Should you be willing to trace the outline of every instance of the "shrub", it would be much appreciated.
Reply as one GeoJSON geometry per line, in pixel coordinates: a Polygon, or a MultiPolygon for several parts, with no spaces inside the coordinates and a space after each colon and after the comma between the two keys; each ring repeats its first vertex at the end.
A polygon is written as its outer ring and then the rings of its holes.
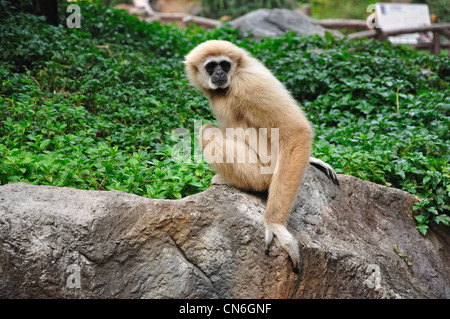
{"type": "Polygon", "coordinates": [[[120,11],[105,7],[97,3],[79,2],[82,14],[81,30],[45,25],[42,18],[23,13],[10,14],[9,8],[0,2],[3,22],[0,26],[0,46],[4,49],[0,54],[0,184],[22,181],[30,183],[104,190],[116,189],[154,198],[179,198],[207,189],[213,172],[205,162],[180,162],[171,152],[176,142],[170,133],[175,129],[185,127],[193,134],[193,120],[215,122],[205,97],[188,86],[182,62],[183,56],[200,42],[214,38],[230,40],[245,48],[264,62],[287,87],[305,110],[317,131],[313,154],[334,166],[338,172],[349,174],[374,182],[403,189],[419,197],[416,218],[419,229],[424,235],[431,221],[448,225],[450,182],[449,154],[450,96],[450,63],[446,57],[419,55],[408,49],[370,40],[345,41],[333,37],[301,36],[289,33],[280,38],[255,41],[227,28],[205,31],[195,27],[188,29],[145,23],[120,11]]]}

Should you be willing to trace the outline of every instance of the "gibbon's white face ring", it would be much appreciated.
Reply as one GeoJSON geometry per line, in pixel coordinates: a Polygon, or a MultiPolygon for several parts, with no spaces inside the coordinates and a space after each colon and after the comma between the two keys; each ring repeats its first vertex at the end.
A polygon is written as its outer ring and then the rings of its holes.
{"type": "Polygon", "coordinates": [[[212,82],[212,78],[208,75],[208,85],[210,89],[215,90],[219,88],[224,89],[228,87],[230,83],[230,81],[231,75],[234,69],[234,66],[232,61],[228,56],[224,55],[218,55],[214,56],[208,56],[203,65],[203,68],[206,69],[206,65],[211,62],[214,62],[218,64],[221,62],[226,61],[231,64],[231,69],[227,74],[227,80],[224,84],[220,85],[215,84],[212,82]]]}

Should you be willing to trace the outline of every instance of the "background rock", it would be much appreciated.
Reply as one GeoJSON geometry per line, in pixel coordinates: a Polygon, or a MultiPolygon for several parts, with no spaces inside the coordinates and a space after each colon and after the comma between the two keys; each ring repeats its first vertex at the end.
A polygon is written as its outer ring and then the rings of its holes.
{"type": "Polygon", "coordinates": [[[265,204],[261,194],[248,194],[228,186],[214,186],[204,192],[179,200],[153,200],[117,191],[105,192],[30,185],[22,183],[0,186],[0,297],[5,298],[277,298],[450,298],[449,249],[449,234],[432,230],[424,238],[416,231],[411,212],[415,197],[402,191],[362,181],[351,176],[339,175],[341,187],[334,186],[319,170],[309,167],[287,226],[299,240],[303,266],[299,275],[293,273],[288,257],[275,238],[268,257],[264,253],[264,232],[262,218],[265,204]],[[409,256],[410,266],[392,248],[398,245],[398,251],[409,256]]]}
{"type": "Polygon", "coordinates": [[[317,24],[314,24],[314,20],[301,12],[285,9],[258,9],[260,10],[253,11],[230,22],[231,27],[238,29],[242,32],[246,32],[250,31],[255,38],[280,36],[290,30],[298,34],[317,34],[324,37],[326,31],[331,33],[339,37],[343,37],[341,32],[334,30],[326,29],[317,24]]]}

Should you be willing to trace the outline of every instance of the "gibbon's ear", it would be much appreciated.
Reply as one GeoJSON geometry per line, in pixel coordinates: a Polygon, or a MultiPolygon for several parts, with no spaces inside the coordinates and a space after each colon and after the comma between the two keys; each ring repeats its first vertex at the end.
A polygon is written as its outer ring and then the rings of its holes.
{"type": "Polygon", "coordinates": [[[183,65],[184,63],[185,67],[189,65],[189,64],[186,58],[183,60],[183,65]]]}
{"type": "Polygon", "coordinates": [[[198,67],[187,61],[189,60],[185,59],[183,62],[183,63],[185,67],[185,68],[189,69],[188,68],[197,72],[198,72],[198,67]]]}

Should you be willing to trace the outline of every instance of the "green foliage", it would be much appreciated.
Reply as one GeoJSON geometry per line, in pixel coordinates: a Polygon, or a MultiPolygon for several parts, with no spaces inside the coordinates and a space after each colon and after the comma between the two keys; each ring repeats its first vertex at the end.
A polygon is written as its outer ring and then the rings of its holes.
{"type": "Polygon", "coordinates": [[[217,19],[221,18],[223,16],[228,16],[232,19],[236,18],[257,9],[266,8],[270,9],[275,8],[286,8],[291,9],[297,7],[297,1],[291,0],[257,0],[253,1],[237,0],[202,0],[202,14],[207,17],[217,19]]]}
{"type": "Polygon", "coordinates": [[[436,14],[440,22],[450,22],[450,6],[447,0],[428,0],[426,1],[430,8],[430,13],[435,14],[436,14]]]}
{"type": "Polygon", "coordinates": [[[375,3],[380,1],[366,0],[346,0],[342,1],[326,0],[303,0],[302,3],[309,3],[311,6],[312,17],[316,19],[338,18],[345,19],[365,19],[367,15],[366,11],[368,6],[375,3]]]}
{"type": "Polygon", "coordinates": [[[416,0],[412,2],[421,3],[429,4],[428,5],[430,10],[430,14],[435,14],[442,23],[446,22],[450,22],[450,6],[448,0],[416,0]]]}
{"type": "Polygon", "coordinates": [[[331,164],[338,172],[349,174],[380,184],[404,189],[422,199],[415,207],[418,230],[425,234],[431,221],[449,225],[450,185],[449,149],[450,103],[450,61],[444,56],[419,55],[408,49],[370,40],[345,41],[331,37],[300,36],[290,33],[276,39],[264,39],[259,42],[240,36],[237,31],[225,28],[204,31],[199,28],[181,29],[156,23],[148,24],[117,10],[81,1],[81,29],[45,25],[42,18],[22,13],[13,13],[0,1],[3,22],[0,26],[0,143],[0,184],[23,182],[91,189],[108,190],[115,189],[153,198],[178,198],[196,193],[208,187],[213,172],[206,163],[181,162],[172,155],[172,147],[178,142],[170,137],[175,128],[187,128],[193,136],[193,120],[215,121],[205,97],[187,84],[182,62],[184,55],[198,44],[208,39],[219,38],[233,41],[263,61],[286,86],[303,107],[316,130],[313,155],[331,164]]]}

